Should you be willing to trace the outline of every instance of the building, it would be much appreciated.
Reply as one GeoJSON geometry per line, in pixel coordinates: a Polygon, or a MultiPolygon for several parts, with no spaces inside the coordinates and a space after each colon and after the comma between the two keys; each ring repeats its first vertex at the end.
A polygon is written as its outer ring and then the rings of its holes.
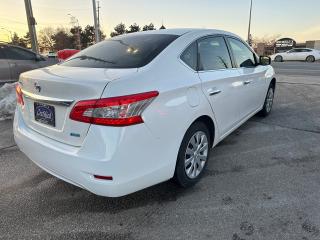
{"type": "Polygon", "coordinates": [[[306,43],[306,47],[309,48],[320,50],[320,40],[315,40],[313,41],[307,41],[306,43]]]}

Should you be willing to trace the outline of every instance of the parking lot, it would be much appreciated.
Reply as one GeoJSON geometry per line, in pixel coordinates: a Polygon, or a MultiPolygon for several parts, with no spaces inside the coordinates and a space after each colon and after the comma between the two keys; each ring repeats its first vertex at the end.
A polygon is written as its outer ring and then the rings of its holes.
{"type": "Polygon", "coordinates": [[[254,117],[213,149],[207,170],[203,179],[191,189],[181,189],[171,182],[166,182],[127,196],[113,199],[96,196],[86,191],[57,179],[43,171],[31,162],[14,144],[12,133],[12,120],[0,121],[0,239],[162,239],[204,239],[251,240],[256,239],[278,240],[303,240],[320,239],[320,87],[320,63],[296,63],[276,63],[275,67],[278,74],[278,81],[273,111],[268,118],[254,117]]]}

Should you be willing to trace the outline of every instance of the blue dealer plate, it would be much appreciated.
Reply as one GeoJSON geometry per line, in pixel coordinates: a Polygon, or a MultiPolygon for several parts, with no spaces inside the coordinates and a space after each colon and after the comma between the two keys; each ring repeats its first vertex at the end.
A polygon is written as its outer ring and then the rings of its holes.
{"type": "Polygon", "coordinates": [[[55,108],[52,106],[46,104],[35,102],[34,103],[34,111],[35,121],[41,122],[41,123],[55,127],[55,108]]]}

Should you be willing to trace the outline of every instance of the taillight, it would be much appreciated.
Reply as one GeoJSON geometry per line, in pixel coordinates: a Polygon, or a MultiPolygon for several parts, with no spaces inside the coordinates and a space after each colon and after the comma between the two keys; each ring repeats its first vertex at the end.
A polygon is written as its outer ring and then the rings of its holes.
{"type": "Polygon", "coordinates": [[[93,100],[86,100],[77,102],[71,111],[70,115],[70,119],[77,121],[100,125],[117,126],[127,126],[136,124],[143,123],[143,120],[141,116],[142,113],[146,108],[153,100],[153,99],[160,94],[156,91],[151,91],[153,92],[148,92],[136,94],[117,97],[105,98],[93,100]]]}
{"type": "Polygon", "coordinates": [[[23,94],[21,88],[19,84],[17,84],[15,85],[16,93],[17,103],[23,106],[24,105],[23,94]]]}

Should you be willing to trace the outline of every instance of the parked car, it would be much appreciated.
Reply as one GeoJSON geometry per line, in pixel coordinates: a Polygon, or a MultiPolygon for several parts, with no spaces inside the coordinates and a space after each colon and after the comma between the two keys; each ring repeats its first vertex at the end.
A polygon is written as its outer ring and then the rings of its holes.
{"type": "Polygon", "coordinates": [[[276,61],[274,62],[293,61],[299,61],[314,62],[318,60],[320,60],[320,51],[318,50],[307,48],[295,48],[286,52],[280,53],[275,54],[271,56],[272,60],[276,61]]]}
{"type": "Polygon", "coordinates": [[[36,53],[24,48],[17,46],[6,44],[0,43],[0,82],[4,82],[17,81],[21,73],[27,71],[43,67],[54,64],[56,62],[49,61],[44,57],[36,53]]]}
{"type": "Polygon", "coordinates": [[[99,43],[80,52],[61,64],[46,68],[32,71],[22,74],[16,89],[18,106],[16,110],[14,122],[14,134],[17,145],[29,158],[46,171],[63,180],[102,196],[116,197],[128,194],[175,177],[180,185],[185,187],[192,186],[200,179],[209,160],[210,148],[213,147],[256,113],[267,116],[272,108],[276,79],[268,57],[258,57],[248,45],[237,35],[225,31],[193,29],[170,29],[172,30],[149,31],[118,36],[99,43]]]}
{"type": "Polygon", "coordinates": [[[80,51],[81,50],[73,49],[62,49],[64,50],[59,50],[57,53],[58,58],[59,62],[65,61],[67,59],[80,51]]]}

